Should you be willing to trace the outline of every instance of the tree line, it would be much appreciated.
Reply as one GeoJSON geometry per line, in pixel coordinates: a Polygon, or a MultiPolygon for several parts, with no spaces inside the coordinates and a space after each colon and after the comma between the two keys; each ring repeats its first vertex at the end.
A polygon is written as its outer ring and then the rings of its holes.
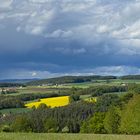
{"type": "Polygon", "coordinates": [[[59,84],[74,83],[78,83],[89,82],[95,80],[106,80],[115,79],[118,77],[114,76],[103,76],[95,75],[93,76],[66,76],[54,78],[39,80],[32,81],[27,83],[27,85],[35,85],[50,84],[59,84]]]}
{"type": "Polygon", "coordinates": [[[140,94],[128,93],[122,96],[106,94],[99,97],[96,103],[89,103],[81,101],[77,101],[73,102],[69,105],[64,107],[54,108],[52,109],[42,104],[39,108],[35,109],[35,108],[30,112],[18,114],[11,114],[5,117],[1,116],[0,119],[0,125],[1,131],[8,132],[6,131],[15,132],[35,132],[39,133],[43,132],[52,133],[52,132],[59,133],[84,133],[107,134],[140,134],[140,119],[139,121],[140,113],[140,94]]]}

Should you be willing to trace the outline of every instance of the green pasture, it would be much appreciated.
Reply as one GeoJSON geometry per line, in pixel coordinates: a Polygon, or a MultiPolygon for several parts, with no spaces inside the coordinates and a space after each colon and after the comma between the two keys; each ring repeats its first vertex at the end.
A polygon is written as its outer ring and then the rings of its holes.
{"type": "Polygon", "coordinates": [[[33,133],[0,133],[0,140],[138,140],[140,139],[140,135],[132,135],[134,136],[130,135],[102,135],[86,134],[49,134],[45,133],[43,134],[39,133],[41,134],[33,133]]]}

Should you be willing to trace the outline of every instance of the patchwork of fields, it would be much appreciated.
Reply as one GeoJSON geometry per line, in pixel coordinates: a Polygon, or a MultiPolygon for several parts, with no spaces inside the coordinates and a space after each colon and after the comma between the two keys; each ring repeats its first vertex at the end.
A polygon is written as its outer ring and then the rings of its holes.
{"type": "MultiPolygon", "coordinates": [[[[1,118],[8,122],[11,125],[5,125],[5,122],[2,122],[0,136],[0,140],[18,140],[16,139],[25,140],[29,139],[40,140],[46,139],[49,140],[70,140],[68,139],[77,140],[89,140],[93,139],[100,140],[139,140],[140,136],[138,135],[133,136],[123,135],[92,135],[95,134],[121,134],[117,132],[118,128],[116,128],[115,132],[107,132],[105,126],[106,127],[108,123],[104,124],[104,122],[107,113],[110,113],[108,117],[112,117],[112,110],[108,110],[105,115],[99,110],[98,114],[96,114],[90,118],[91,120],[87,121],[86,120],[89,116],[93,114],[96,109],[106,110],[110,106],[114,104],[119,105],[133,99],[133,97],[131,94],[127,94],[128,90],[133,89],[140,89],[138,84],[134,84],[133,81],[127,81],[111,80],[109,81],[99,80],[95,82],[76,83],[63,85],[46,86],[46,85],[33,86],[17,87],[17,92],[13,93],[6,93],[1,96],[1,107],[0,111],[1,115],[1,118]],[[89,122],[93,119],[102,117],[100,123],[105,127],[96,132],[95,129],[91,129],[94,127],[98,128],[94,122],[89,122]],[[43,123],[40,123],[40,119],[38,119],[37,111],[33,108],[38,108],[38,107],[43,109],[41,111],[42,115],[47,117],[39,117],[43,123]],[[60,107],[67,106],[63,108],[49,109],[43,110],[47,106],[51,108],[60,107]],[[3,132],[34,132],[32,133],[5,133],[3,132]],[[64,118],[65,122],[61,121],[54,121],[57,120],[61,120],[61,118],[64,118]],[[101,104],[99,104],[100,109],[96,106],[96,102],[101,104]],[[88,133],[94,133],[92,134],[81,134],[79,132],[88,133]],[[21,123],[25,118],[25,126],[21,123]],[[55,116],[57,117],[52,118],[53,114],[60,114],[55,116]],[[7,121],[11,116],[13,120],[7,121]],[[84,120],[85,125],[84,126],[82,118],[86,118],[84,120]],[[26,126],[26,120],[30,124],[26,126]],[[59,134],[49,134],[52,133],[56,133],[59,132],[59,134]],[[70,133],[78,133],[80,134],[72,134],[70,133]],[[29,118],[36,118],[34,120],[29,118]],[[45,105],[39,106],[44,103],[45,105]],[[129,85],[129,83],[133,83],[133,84],[129,85]],[[16,118],[12,117],[16,115],[16,118]],[[104,129],[104,132],[100,131],[104,129]],[[36,132],[41,134],[35,134],[36,132]],[[35,113],[33,114],[29,112],[35,113]],[[50,116],[48,115],[50,112],[50,116]],[[34,125],[31,124],[38,124],[34,125]],[[12,123],[17,122],[18,123],[12,123]]],[[[115,108],[114,106],[113,110],[116,115],[119,111],[124,112],[119,107],[115,108]]],[[[128,133],[122,130],[123,134],[140,134],[136,131],[128,133]]],[[[118,116],[119,118],[123,120],[123,116],[118,116]]],[[[123,124],[119,124],[120,129],[123,124]]],[[[113,119],[108,119],[109,121],[113,119]]]]}
{"type": "MultiPolygon", "coordinates": [[[[22,87],[17,88],[17,93],[8,94],[5,96],[15,96],[27,94],[33,94],[37,95],[48,94],[52,94],[56,93],[59,94],[67,92],[70,89],[74,87],[74,88],[83,89],[93,86],[103,86],[101,85],[114,86],[120,85],[123,83],[135,83],[139,84],[140,82],[140,80],[127,80],[113,79],[109,81],[109,83],[105,80],[98,80],[90,82],[79,83],[75,83],[55,85],[51,86],[53,85],[33,86],[22,87]]],[[[34,99],[30,101],[26,102],[25,101],[26,107],[27,108],[14,108],[4,109],[0,110],[1,113],[18,113],[30,111],[30,107],[31,109],[35,104],[36,108],[40,103],[45,103],[53,108],[54,107],[58,107],[68,105],[69,103],[68,99],[66,99],[62,101],[62,99],[58,101],[58,98],[54,98],[50,100],[49,98],[45,99],[41,99],[38,103],[38,100],[34,100],[34,99]],[[51,102],[53,103],[50,103],[51,102]]],[[[96,102],[96,99],[91,98],[91,95],[83,95],[80,97],[82,101],[83,100],[91,102],[96,102]]],[[[117,92],[112,94],[116,94],[121,95],[127,93],[125,92],[117,92]]],[[[110,92],[109,94],[111,94],[110,92]]]]}

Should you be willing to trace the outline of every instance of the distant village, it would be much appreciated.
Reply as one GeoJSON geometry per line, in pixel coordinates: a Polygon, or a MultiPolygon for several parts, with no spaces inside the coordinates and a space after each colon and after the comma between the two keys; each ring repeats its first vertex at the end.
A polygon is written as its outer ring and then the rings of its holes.
{"type": "MultiPolygon", "coordinates": [[[[17,87],[9,87],[11,88],[7,87],[9,88],[0,88],[0,94],[5,94],[18,93],[17,87]]],[[[21,86],[21,88],[22,88],[22,87],[21,86]]]]}

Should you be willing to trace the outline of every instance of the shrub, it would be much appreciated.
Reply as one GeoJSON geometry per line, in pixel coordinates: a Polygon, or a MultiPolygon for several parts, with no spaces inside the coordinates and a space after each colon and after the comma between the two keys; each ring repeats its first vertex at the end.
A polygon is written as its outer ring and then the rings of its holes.
{"type": "Polygon", "coordinates": [[[69,99],[71,103],[75,101],[79,101],[80,99],[80,95],[74,94],[72,94],[69,99]]]}
{"type": "Polygon", "coordinates": [[[120,124],[120,118],[121,120],[120,113],[120,109],[118,107],[112,106],[111,106],[107,113],[106,113],[104,121],[104,126],[107,132],[107,133],[111,134],[115,134],[118,133],[118,129],[120,124]]]}
{"type": "Polygon", "coordinates": [[[50,119],[46,119],[44,123],[44,128],[45,132],[52,133],[53,133],[58,131],[57,122],[55,119],[49,118],[50,119]]]}
{"type": "Polygon", "coordinates": [[[121,120],[121,124],[120,129],[121,133],[132,134],[140,134],[140,95],[136,95],[133,97],[134,98],[130,100],[126,106],[122,111],[121,120]]]}
{"type": "Polygon", "coordinates": [[[19,117],[18,115],[12,125],[12,130],[14,130],[16,132],[30,132],[31,130],[31,124],[29,120],[25,115],[23,116],[20,115],[19,117]]]}
{"type": "Polygon", "coordinates": [[[44,103],[40,103],[38,107],[36,108],[39,109],[43,109],[41,110],[45,109],[50,108],[44,103]]]}
{"type": "Polygon", "coordinates": [[[62,133],[68,133],[69,131],[69,130],[68,126],[66,126],[62,129],[62,133]]]}
{"type": "Polygon", "coordinates": [[[11,132],[11,129],[9,125],[4,125],[3,127],[2,125],[1,131],[4,132],[11,132]]]}
{"type": "Polygon", "coordinates": [[[85,121],[81,127],[81,132],[84,133],[89,133],[102,134],[106,132],[104,126],[103,122],[105,117],[105,113],[95,113],[94,116],[87,121],[85,121]]]}

